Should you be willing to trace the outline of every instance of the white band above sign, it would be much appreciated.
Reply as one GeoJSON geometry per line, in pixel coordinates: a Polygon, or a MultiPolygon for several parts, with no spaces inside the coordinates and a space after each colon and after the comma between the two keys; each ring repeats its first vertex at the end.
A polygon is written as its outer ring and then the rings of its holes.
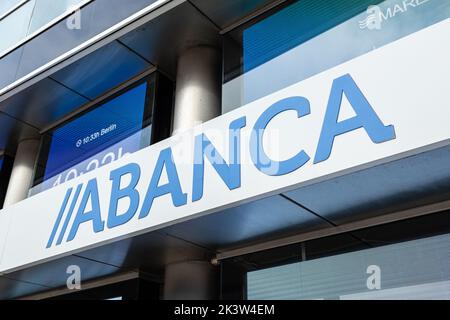
{"type": "Polygon", "coordinates": [[[447,74],[450,70],[450,46],[441,43],[450,34],[450,19],[435,25],[249,104],[197,127],[123,158],[113,163],[32,197],[0,212],[0,272],[9,272],[34,264],[149,231],[270,195],[293,189],[325,179],[448,144],[450,140],[450,94],[448,87],[447,74]]]}

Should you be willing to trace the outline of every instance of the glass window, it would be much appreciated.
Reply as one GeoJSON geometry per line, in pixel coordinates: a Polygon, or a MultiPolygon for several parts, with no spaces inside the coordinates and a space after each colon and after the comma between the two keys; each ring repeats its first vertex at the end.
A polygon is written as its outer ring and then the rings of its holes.
{"type": "Polygon", "coordinates": [[[52,0],[36,0],[36,4],[30,24],[28,34],[31,34],[40,28],[44,26],[67,11],[75,8],[85,0],[60,0],[56,1],[52,0]]]}
{"type": "Polygon", "coordinates": [[[341,0],[337,1],[313,0],[302,0],[300,1],[290,1],[290,5],[283,8],[228,34],[225,43],[225,52],[223,96],[223,113],[265,96],[371,51],[445,19],[450,16],[450,1],[420,0],[406,1],[398,0],[376,1],[372,0],[356,1],[341,0]]]}
{"type": "MultiPolygon", "coordinates": [[[[21,58],[14,78],[4,79],[3,87],[39,68],[114,25],[142,9],[156,2],[158,0],[135,0],[131,1],[115,0],[94,0],[82,8],[79,15],[70,15],[52,26],[29,41],[21,47],[21,58]]],[[[29,16],[25,19],[19,21],[25,23],[19,34],[17,29],[3,40],[0,36],[0,52],[4,51],[21,40],[28,35],[42,27],[45,23],[57,17],[57,13],[74,4],[81,5],[85,0],[58,0],[58,5],[48,8],[49,2],[53,6],[55,0],[30,0],[35,8],[33,17],[29,16]]],[[[16,28],[17,21],[14,19],[4,26],[0,23],[0,35],[9,32],[8,28],[16,28]]]]}
{"type": "Polygon", "coordinates": [[[321,300],[326,299],[341,300],[412,299],[450,299],[450,233],[438,236],[410,241],[306,261],[251,272],[247,273],[247,293],[248,299],[296,299],[321,300]]]}
{"type": "Polygon", "coordinates": [[[1,53],[10,48],[19,42],[26,37],[35,1],[36,0],[31,0],[7,16],[0,20],[0,53],[1,53]]]}
{"type": "Polygon", "coordinates": [[[14,0],[0,0],[0,17],[20,3],[25,3],[0,20],[0,34],[2,35],[0,39],[0,53],[14,46],[25,38],[50,22],[54,19],[62,15],[66,12],[75,8],[86,0],[30,0],[26,2],[14,0]]]}
{"type": "Polygon", "coordinates": [[[23,0],[1,0],[0,3],[0,17],[1,17],[7,13],[12,9],[14,8],[19,4],[25,1],[23,0]]]}

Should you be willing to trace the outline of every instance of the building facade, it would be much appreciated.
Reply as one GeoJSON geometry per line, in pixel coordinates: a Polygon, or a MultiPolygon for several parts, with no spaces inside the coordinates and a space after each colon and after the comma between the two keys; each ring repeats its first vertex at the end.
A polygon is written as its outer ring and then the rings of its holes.
{"type": "Polygon", "coordinates": [[[445,74],[450,70],[450,1],[444,0],[295,0],[2,0],[0,10],[0,299],[446,299],[450,297],[450,125],[450,92],[445,74]]]}

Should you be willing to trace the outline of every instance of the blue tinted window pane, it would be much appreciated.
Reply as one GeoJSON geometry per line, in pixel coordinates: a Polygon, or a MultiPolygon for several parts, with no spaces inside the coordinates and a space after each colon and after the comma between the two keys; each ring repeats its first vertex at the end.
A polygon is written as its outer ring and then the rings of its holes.
{"type": "MultiPolygon", "coordinates": [[[[22,56],[14,80],[19,79],[57,58],[132,15],[158,1],[159,0],[135,0],[131,1],[115,0],[96,0],[91,2],[82,8],[79,15],[72,15],[54,25],[44,32],[38,35],[23,46],[22,56]]],[[[13,32],[2,40],[0,36],[0,52],[4,49],[9,48],[11,43],[16,43],[22,39],[28,34],[36,30],[63,8],[73,3],[78,3],[78,0],[62,0],[60,4],[49,12],[45,11],[46,3],[54,0],[37,0],[40,2],[36,5],[36,11],[29,29],[30,15],[27,19],[26,28],[18,28],[14,25],[14,21],[9,23],[7,27],[2,27],[0,22],[0,34],[3,35],[2,28],[5,32],[9,28],[15,28],[13,32]],[[42,9],[38,8],[42,5],[42,9]],[[20,31],[20,34],[15,34],[20,31]]],[[[0,89],[14,82],[8,79],[1,79],[7,84],[1,86],[0,89]]],[[[31,0],[27,5],[33,7],[36,0],[31,0]]]]}
{"type": "Polygon", "coordinates": [[[73,28],[72,24],[74,17],[72,16],[58,23],[28,43],[24,46],[23,57],[18,71],[17,78],[20,78],[26,75],[76,47],[102,32],[118,23],[124,19],[155,2],[157,0],[135,0],[131,1],[115,0],[96,0],[82,8],[77,24],[79,27],[73,28]]]}
{"type": "Polygon", "coordinates": [[[14,81],[16,75],[20,60],[22,52],[22,48],[18,48],[0,60],[0,71],[1,69],[0,78],[0,88],[3,88],[14,81]]]}
{"type": "Polygon", "coordinates": [[[93,99],[99,96],[103,93],[136,75],[149,65],[147,62],[116,41],[108,44],[52,75],[53,78],[83,95],[93,99]]]}
{"type": "MultiPolygon", "coordinates": [[[[55,175],[69,168],[73,168],[77,164],[89,158],[94,155],[98,155],[107,148],[130,136],[134,136],[134,138],[120,145],[122,154],[134,152],[140,149],[141,145],[141,139],[140,135],[132,135],[142,128],[144,116],[145,103],[147,84],[143,83],[127,92],[107,102],[93,110],[70,122],[55,130],[52,135],[52,140],[45,170],[44,181],[55,175]]],[[[91,165],[97,167],[105,162],[111,162],[112,159],[103,160],[104,154],[101,160],[99,158],[99,163],[91,165]]],[[[77,168],[77,175],[81,173],[79,168],[77,168]]],[[[82,171],[88,171],[89,168],[83,168],[82,171]]]]}
{"type": "Polygon", "coordinates": [[[355,1],[350,0],[328,1],[323,6],[323,1],[311,0],[303,0],[297,2],[248,28],[243,32],[244,72],[248,71],[295,47],[317,35],[365,10],[368,6],[378,1],[370,0],[359,1],[355,6],[355,1]]]}

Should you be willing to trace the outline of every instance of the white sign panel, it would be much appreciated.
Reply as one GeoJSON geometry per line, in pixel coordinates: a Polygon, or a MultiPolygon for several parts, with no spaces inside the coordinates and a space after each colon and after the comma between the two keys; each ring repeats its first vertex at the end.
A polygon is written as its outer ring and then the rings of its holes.
{"type": "Polygon", "coordinates": [[[256,101],[195,128],[125,157],[113,163],[23,201],[0,212],[0,244],[2,249],[0,271],[7,272],[43,261],[142,233],[259,198],[373,165],[448,144],[450,137],[450,92],[448,86],[448,74],[450,70],[450,46],[442,41],[450,34],[450,19],[440,23],[256,101]]]}

